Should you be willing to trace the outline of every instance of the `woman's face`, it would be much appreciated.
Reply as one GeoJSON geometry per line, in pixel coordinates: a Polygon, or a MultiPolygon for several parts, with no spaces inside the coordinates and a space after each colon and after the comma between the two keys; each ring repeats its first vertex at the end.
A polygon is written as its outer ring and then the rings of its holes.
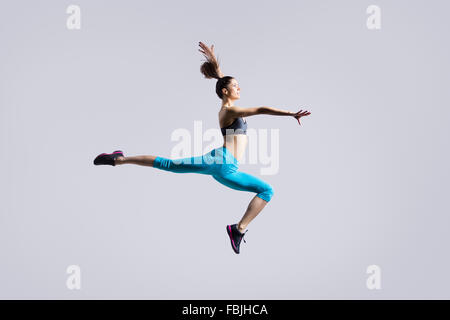
{"type": "Polygon", "coordinates": [[[228,90],[227,97],[229,97],[231,99],[236,100],[240,98],[240,88],[238,83],[236,79],[232,78],[228,86],[228,90]]]}

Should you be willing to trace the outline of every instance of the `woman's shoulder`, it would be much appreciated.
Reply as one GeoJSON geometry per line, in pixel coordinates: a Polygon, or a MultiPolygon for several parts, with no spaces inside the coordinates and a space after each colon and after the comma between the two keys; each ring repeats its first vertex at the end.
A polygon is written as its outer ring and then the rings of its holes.
{"type": "Polygon", "coordinates": [[[234,124],[235,121],[239,119],[239,117],[232,116],[234,115],[228,111],[230,107],[228,107],[222,106],[221,110],[219,112],[219,123],[221,127],[221,128],[228,127],[234,124]]]}

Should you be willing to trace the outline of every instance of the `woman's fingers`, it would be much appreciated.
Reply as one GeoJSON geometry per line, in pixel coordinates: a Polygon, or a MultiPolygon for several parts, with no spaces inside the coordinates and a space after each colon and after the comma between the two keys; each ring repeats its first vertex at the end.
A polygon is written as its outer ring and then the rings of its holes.
{"type": "Polygon", "coordinates": [[[301,109],[303,110],[298,111],[294,116],[297,120],[300,126],[301,126],[300,118],[304,116],[306,116],[312,113],[308,112],[310,111],[305,110],[301,109]]]}
{"type": "Polygon", "coordinates": [[[299,115],[303,116],[311,114],[309,111],[305,110],[306,111],[300,110],[301,111],[297,112],[297,115],[299,115]]]}

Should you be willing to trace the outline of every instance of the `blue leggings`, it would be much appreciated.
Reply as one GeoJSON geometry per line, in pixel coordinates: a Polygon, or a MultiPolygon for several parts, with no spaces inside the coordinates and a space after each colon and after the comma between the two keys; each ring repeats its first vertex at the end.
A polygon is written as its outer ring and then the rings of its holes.
{"type": "Polygon", "coordinates": [[[247,173],[238,171],[238,167],[239,163],[235,157],[224,147],[219,147],[201,156],[179,159],[169,159],[161,157],[156,157],[153,166],[159,169],[176,173],[196,173],[210,175],[216,180],[222,184],[233,189],[242,191],[255,192],[258,197],[268,202],[270,201],[273,195],[273,190],[271,185],[256,177],[247,173]]]}

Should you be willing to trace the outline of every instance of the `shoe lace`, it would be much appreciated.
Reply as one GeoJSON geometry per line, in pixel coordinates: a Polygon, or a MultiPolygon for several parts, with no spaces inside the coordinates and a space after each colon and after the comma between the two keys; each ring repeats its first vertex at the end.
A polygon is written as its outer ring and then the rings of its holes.
{"type": "Polygon", "coordinates": [[[244,241],[245,244],[246,242],[246,240],[244,238],[244,236],[248,230],[246,230],[243,234],[242,232],[241,239],[242,240],[244,241]]]}

